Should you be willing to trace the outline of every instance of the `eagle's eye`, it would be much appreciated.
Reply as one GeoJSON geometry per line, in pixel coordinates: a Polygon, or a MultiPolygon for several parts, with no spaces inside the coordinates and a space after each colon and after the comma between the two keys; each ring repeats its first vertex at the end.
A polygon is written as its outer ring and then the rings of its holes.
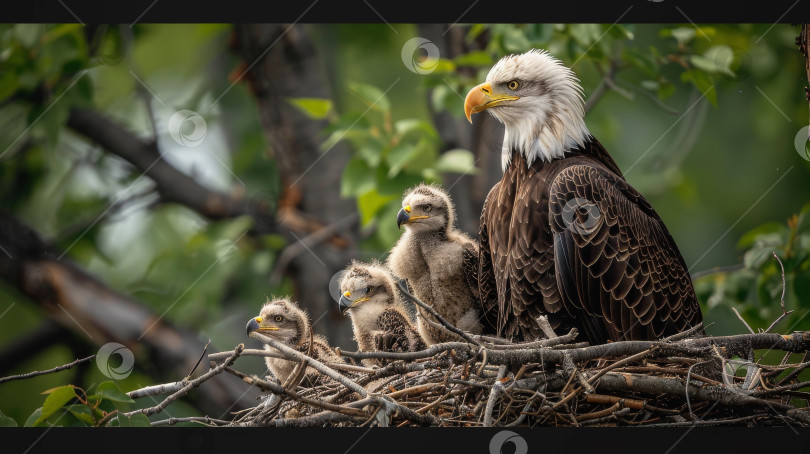
{"type": "Polygon", "coordinates": [[[432,207],[431,205],[427,204],[426,203],[423,207],[423,209],[426,213],[427,212],[431,211],[432,207]]]}
{"type": "Polygon", "coordinates": [[[511,90],[516,90],[519,88],[520,84],[517,80],[513,80],[509,82],[508,81],[507,87],[511,90]]]}
{"type": "Polygon", "coordinates": [[[284,320],[283,316],[279,315],[276,315],[274,318],[275,322],[282,322],[284,320]]]}

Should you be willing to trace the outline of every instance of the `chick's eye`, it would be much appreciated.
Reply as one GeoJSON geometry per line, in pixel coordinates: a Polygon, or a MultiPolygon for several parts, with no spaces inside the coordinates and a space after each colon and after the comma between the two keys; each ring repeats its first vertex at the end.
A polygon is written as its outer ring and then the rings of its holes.
{"type": "Polygon", "coordinates": [[[278,315],[274,317],[274,320],[277,322],[282,322],[284,318],[280,315],[278,315]]]}
{"type": "Polygon", "coordinates": [[[432,206],[427,204],[423,206],[423,210],[426,212],[427,212],[431,211],[432,207],[432,206]]]}
{"type": "Polygon", "coordinates": [[[518,89],[520,84],[519,83],[517,80],[513,80],[508,83],[507,86],[510,90],[516,90],[518,89]]]}

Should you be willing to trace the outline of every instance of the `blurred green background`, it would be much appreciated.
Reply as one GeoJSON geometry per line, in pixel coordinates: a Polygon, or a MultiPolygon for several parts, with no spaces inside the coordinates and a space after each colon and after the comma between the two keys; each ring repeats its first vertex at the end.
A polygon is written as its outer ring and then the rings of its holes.
{"type": "MultiPolygon", "coordinates": [[[[475,236],[482,197],[499,175],[499,147],[447,143],[442,114],[466,135],[474,130],[463,117],[463,97],[501,56],[537,47],[546,49],[579,74],[587,101],[594,92],[602,92],[587,114],[586,123],[624,171],[628,181],[645,195],[669,227],[694,277],[710,335],[747,332],[730,308],[736,308],[754,328],[765,328],[780,314],[781,274],[771,252],[778,254],[786,269],[785,307],[795,312],[774,329],[780,333],[810,328],[810,260],[810,211],[802,209],[810,200],[810,166],[806,146],[808,115],[804,59],[794,42],[799,27],[784,25],[480,25],[443,26],[449,33],[435,35],[439,59],[434,61],[429,44],[404,57],[401,49],[411,38],[427,35],[426,27],[406,24],[349,24],[345,25],[298,25],[295,32],[308,34],[319,56],[331,98],[312,87],[312,94],[286,99],[309,119],[325,124],[317,140],[325,151],[336,144],[349,147],[349,158],[322,191],[356,204],[360,221],[352,226],[357,244],[342,252],[345,259],[383,257],[399,236],[394,220],[401,192],[418,181],[442,181],[446,187],[463,180],[473,214],[460,226],[475,236]],[[427,69],[424,74],[408,69],[409,62],[427,69]]],[[[328,289],[328,282],[297,282],[287,273],[270,278],[290,240],[277,233],[244,235],[256,222],[248,215],[215,221],[182,204],[160,202],[154,182],[117,156],[67,126],[72,107],[98,110],[145,141],[155,140],[164,160],[202,185],[237,198],[260,197],[277,207],[284,182],[262,115],[255,88],[242,77],[251,64],[236,48],[233,25],[140,25],[99,27],[91,32],[79,25],[0,25],[0,208],[29,226],[72,261],[114,289],[128,295],[223,351],[245,341],[244,322],[256,313],[266,297],[294,292],[298,284],[328,289]],[[172,116],[182,109],[202,115],[206,126],[201,142],[192,147],[171,136],[192,137],[196,126],[187,121],[172,131],[172,116]]],[[[69,383],[89,388],[107,379],[94,367],[0,384],[0,411],[22,425],[43,402],[42,390],[69,383]]],[[[39,305],[0,279],[0,352],[50,317],[39,305]]],[[[96,352],[99,345],[72,326],[73,341],[30,352],[26,360],[0,366],[2,376],[50,368],[96,352]]],[[[336,346],[353,349],[344,320],[334,310],[319,320],[308,301],[300,301],[336,346]]],[[[136,359],[135,372],[116,384],[125,392],[155,382],[136,359]]],[[[256,358],[240,359],[241,370],[261,374],[264,364],[256,358]]],[[[174,416],[198,414],[199,410],[178,401],[169,407],[174,416]]]]}

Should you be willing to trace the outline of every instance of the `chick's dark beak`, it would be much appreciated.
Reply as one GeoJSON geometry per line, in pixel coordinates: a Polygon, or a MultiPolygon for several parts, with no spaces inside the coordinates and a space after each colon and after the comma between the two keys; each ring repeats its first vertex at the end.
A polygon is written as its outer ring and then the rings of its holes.
{"type": "Polygon", "coordinates": [[[259,329],[260,327],[259,322],[255,319],[257,318],[253,318],[248,321],[248,322],[246,326],[246,334],[248,335],[252,332],[259,329]]]}
{"type": "Polygon", "coordinates": [[[403,208],[398,212],[397,219],[397,227],[400,228],[403,223],[407,223],[409,221],[410,217],[410,213],[403,208]]]}
{"type": "Polygon", "coordinates": [[[345,295],[341,295],[340,299],[339,300],[339,307],[341,314],[345,316],[347,310],[352,307],[352,303],[345,295]]]}

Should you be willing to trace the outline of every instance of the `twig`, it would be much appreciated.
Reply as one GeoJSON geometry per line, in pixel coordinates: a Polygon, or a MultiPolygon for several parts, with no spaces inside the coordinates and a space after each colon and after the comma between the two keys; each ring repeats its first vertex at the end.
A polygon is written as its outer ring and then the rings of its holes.
{"type": "Polygon", "coordinates": [[[186,422],[194,422],[212,426],[223,426],[228,425],[232,422],[224,420],[211,418],[208,415],[203,417],[172,417],[167,419],[151,422],[151,427],[170,425],[186,422]]]}
{"type": "Polygon", "coordinates": [[[362,397],[368,397],[368,392],[361,386],[327,366],[318,360],[307,356],[302,353],[283,344],[269,337],[254,331],[249,336],[261,336],[262,342],[277,350],[283,354],[289,359],[305,363],[323,374],[351,390],[357,393],[362,397]]]}
{"type": "Polygon", "coordinates": [[[135,399],[148,396],[168,394],[174,393],[185,387],[190,382],[186,379],[176,382],[149,386],[135,390],[126,393],[130,398],[135,399]]]}
{"type": "Polygon", "coordinates": [[[192,375],[201,362],[203,358],[204,358],[211,341],[211,339],[209,339],[204,348],[202,353],[192,369],[191,370],[186,376],[185,380],[186,380],[190,379],[192,375]]]}
{"type": "Polygon", "coordinates": [[[646,357],[653,352],[650,350],[646,350],[630,356],[621,360],[617,361],[612,364],[608,366],[603,368],[589,379],[587,381],[588,384],[591,385],[595,384],[597,380],[601,377],[606,373],[612,370],[626,365],[646,357]]]}
{"type": "Polygon", "coordinates": [[[328,410],[358,416],[364,416],[368,413],[352,408],[334,404],[317,399],[310,398],[299,394],[292,390],[276,384],[253,377],[249,377],[241,372],[235,370],[230,367],[226,367],[225,371],[234,375],[240,378],[247,383],[255,385],[260,389],[264,391],[269,391],[281,396],[286,396],[307,404],[328,410]]]}
{"type": "Polygon", "coordinates": [[[784,298],[786,285],[785,284],[785,273],[784,266],[782,262],[774,251],[772,251],[772,254],[779,264],[781,269],[782,291],[780,300],[780,304],[783,312],[764,332],[767,333],[787,316],[793,312],[793,310],[787,311],[785,309],[785,303],[784,298]]]}
{"type": "Polygon", "coordinates": [[[9,376],[0,378],[0,383],[21,379],[25,379],[46,374],[58,372],[72,368],[78,365],[93,359],[97,355],[92,355],[85,358],[78,359],[70,363],[55,367],[54,368],[42,371],[35,371],[23,374],[9,376]]]}
{"type": "Polygon", "coordinates": [[[195,379],[190,381],[180,389],[167,397],[157,405],[152,407],[136,410],[129,412],[123,414],[128,417],[133,415],[139,413],[149,416],[160,412],[164,409],[172,402],[185,395],[192,389],[198,386],[205,381],[222,372],[224,368],[231,365],[241,353],[244,348],[244,344],[239,344],[234,350],[231,357],[223,363],[211,369],[206,373],[195,379]]]}
{"type": "Polygon", "coordinates": [[[732,307],[732,310],[740,321],[741,321],[751,334],[754,334],[755,332],[750,326],[742,317],[735,307],[732,307]]]}
{"type": "Polygon", "coordinates": [[[501,381],[504,377],[507,371],[506,366],[502,365],[499,369],[497,377],[492,387],[486,404],[483,422],[484,427],[492,427],[492,414],[494,410],[494,407],[503,389],[503,385],[501,381]]]}
{"type": "Polygon", "coordinates": [[[547,339],[554,339],[559,337],[554,331],[550,324],[548,320],[548,315],[541,315],[535,319],[538,325],[545,335],[547,339]]]}
{"type": "MultiPolygon", "coordinates": [[[[375,371],[375,369],[371,368],[342,363],[324,362],[324,364],[334,369],[357,372],[367,373],[371,373],[375,371]]],[[[279,353],[271,351],[259,349],[245,349],[240,356],[252,356],[269,357],[282,359],[286,359],[286,357],[279,353]]],[[[220,352],[207,355],[209,360],[218,361],[228,358],[231,354],[231,352],[220,352]]]]}

